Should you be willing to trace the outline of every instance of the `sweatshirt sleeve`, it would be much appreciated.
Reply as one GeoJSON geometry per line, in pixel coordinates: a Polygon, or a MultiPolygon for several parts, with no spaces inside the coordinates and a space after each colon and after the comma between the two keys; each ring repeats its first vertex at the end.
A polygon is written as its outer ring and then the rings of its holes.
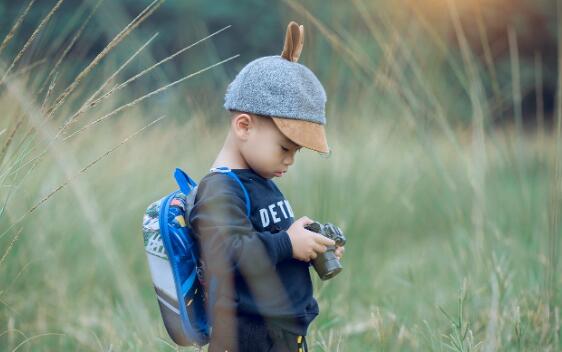
{"type": "Polygon", "coordinates": [[[213,272],[219,274],[231,274],[235,269],[247,276],[258,275],[269,272],[273,272],[277,263],[292,257],[292,247],[287,231],[281,231],[276,233],[256,231],[246,213],[246,205],[243,192],[239,184],[228,176],[223,174],[215,174],[200,182],[194,205],[189,216],[189,222],[200,245],[203,257],[209,269],[213,272]]]}

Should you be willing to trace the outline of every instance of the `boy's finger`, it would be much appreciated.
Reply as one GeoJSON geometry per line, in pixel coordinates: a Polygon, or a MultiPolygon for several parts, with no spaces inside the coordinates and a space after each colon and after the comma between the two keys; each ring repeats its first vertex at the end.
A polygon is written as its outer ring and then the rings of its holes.
{"type": "Polygon", "coordinates": [[[316,243],[314,246],[314,248],[315,252],[319,253],[323,253],[327,250],[326,246],[316,243]]]}
{"type": "Polygon", "coordinates": [[[315,235],[316,242],[322,244],[326,246],[333,246],[335,245],[335,241],[322,235],[318,234],[315,233],[316,237],[315,235]]]}

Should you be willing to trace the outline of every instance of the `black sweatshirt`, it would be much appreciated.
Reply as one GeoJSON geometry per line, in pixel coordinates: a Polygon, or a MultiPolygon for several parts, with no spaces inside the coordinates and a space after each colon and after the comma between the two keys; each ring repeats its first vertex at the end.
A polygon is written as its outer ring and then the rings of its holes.
{"type": "Polygon", "coordinates": [[[244,192],[238,183],[226,174],[211,172],[200,180],[197,191],[193,208],[189,216],[189,220],[208,270],[219,278],[218,293],[215,302],[215,312],[219,312],[223,309],[234,310],[237,315],[259,315],[278,327],[300,335],[306,335],[309,324],[319,313],[318,303],[313,296],[313,289],[309,271],[310,263],[292,258],[292,248],[287,230],[294,221],[294,215],[289,203],[271,179],[263,178],[251,169],[232,169],[247,190],[251,206],[249,219],[247,216],[244,192]],[[227,281],[229,277],[234,279],[234,292],[229,294],[227,281]]]}

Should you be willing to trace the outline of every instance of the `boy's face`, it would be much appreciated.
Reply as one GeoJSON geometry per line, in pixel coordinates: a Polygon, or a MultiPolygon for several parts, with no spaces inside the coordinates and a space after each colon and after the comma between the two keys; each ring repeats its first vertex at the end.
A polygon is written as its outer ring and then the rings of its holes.
{"type": "Polygon", "coordinates": [[[296,152],[300,150],[300,146],[284,136],[269,117],[264,117],[251,114],[244,114],[250,117],[249,127],[240,148],[240,150],[247,164],[257,173],[266,178],[281,177],[288,169],[293,164],[296,152]]]}

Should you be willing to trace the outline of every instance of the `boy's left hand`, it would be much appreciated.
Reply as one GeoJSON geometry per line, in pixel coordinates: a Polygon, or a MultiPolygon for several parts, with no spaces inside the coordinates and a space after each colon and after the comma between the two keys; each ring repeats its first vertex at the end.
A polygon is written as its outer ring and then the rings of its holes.
{"type": "Polygon", "coordinates": [[[335,254],[338,260],[341,260],[341,256],[342,257],[345,250],[345,246],[338,246],[337,248],[336,246],[335,254]]]}

